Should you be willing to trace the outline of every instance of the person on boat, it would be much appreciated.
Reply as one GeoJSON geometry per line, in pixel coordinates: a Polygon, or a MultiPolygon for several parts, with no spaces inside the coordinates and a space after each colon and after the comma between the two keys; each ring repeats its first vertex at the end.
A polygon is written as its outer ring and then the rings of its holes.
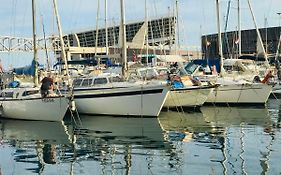
{"type": "Polygon", "coordinates": [[[272,72],[273,71],[269,70],[262,81],[261,82],[261,83],[266,84],[268,84],[271,77],[272,79],[274,77],[272,72]]]}
{"type": "Polygon", "coordinates": [[[49,77],[44,77],[41,81],[42,85],[41,83],[41,89],[40,87],[42,97],[45,97],[43,98],[48,97],[57,96],[57,95],[54,91],[54,83],[53,78],[49,77]]]}
{"type": "Polygon", "coordinates": [[[211,71],[212,73],[210,74],[215,75],[217,76],[218,74],[216,67],[216,65],[212,65],[214,66],[211,66],[211,71]]]}

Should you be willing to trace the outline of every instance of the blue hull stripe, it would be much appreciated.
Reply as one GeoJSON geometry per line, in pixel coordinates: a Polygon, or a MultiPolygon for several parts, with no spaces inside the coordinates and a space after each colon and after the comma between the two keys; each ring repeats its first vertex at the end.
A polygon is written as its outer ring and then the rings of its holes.
{"type": "Polygon", "coordinates": [[[126,92],[117,92],[113,93],[99,94],[84,94],[78,95],[74,94],[74,98],[78,99],[85,98],[95,98],[110,97],[114,97],[127,96],[131,96],[145,94],[154,94],[159,93],[159,94],[163,92],[163,89],[155,89],[153,90],[136,91],[126,92]]]}

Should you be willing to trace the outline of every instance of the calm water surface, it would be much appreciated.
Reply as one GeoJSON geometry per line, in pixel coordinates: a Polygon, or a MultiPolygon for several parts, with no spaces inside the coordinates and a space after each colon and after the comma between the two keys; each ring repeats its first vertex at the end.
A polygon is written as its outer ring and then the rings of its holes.
{"type": "Polygon", "coordinates": [[[46,174],[54,175],[122,174],[142,175],[151,174],[170,174],[192,174],[212,174],[216,175],[225,174],[270,174],[274,175],[281,174],[280,160],[281,156],[281,136],[280,128],[281,123],[280,100],[270,99],[266,108],[216,107],[202,107],[201,112],[191,113],[164,112],[157,118],[125,118],[90,116],[81,116],[81,126],[75,127],[73,121],[55,122],[0,120],[0,175],[11,175],[46,174]]]}

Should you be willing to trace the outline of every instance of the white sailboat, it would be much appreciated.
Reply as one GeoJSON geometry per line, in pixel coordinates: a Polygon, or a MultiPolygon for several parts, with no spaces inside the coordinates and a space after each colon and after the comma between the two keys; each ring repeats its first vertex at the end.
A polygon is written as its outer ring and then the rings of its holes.
{"type": "Polygon", "coordinates": [[[206,102],[206,103],[217,104],[226,104],[241,105],[245,104],[250,105],[265,105],[266,102],[272,90],[272,87],[266,84],[260,83],[254,83],[249,81],[243,80],[234,80],[233,77],[223,77],[224,75],[224,61],[222,49],[221,35],[220,24],[220,19],[219,0],[216,0],[217,6],[217,18],[218,24],[219,52],[221,63],[221,73],[219,78],[218,76],[217,82],[221,85],[215,89],[214,90],[209,96],[206,102]]]}
{"type": "Polygon", "coordinates": [[[147,67],[141,68],[136,69],[136,78],[147,79],[154,83],[160,83],[164,84],[167,83],[168,76],[176,78],[171,78],[170,84],[172,84],[172,86],[163,107],[169,109],[180,108],[184,110],[187,109],[196,110],[200,108],[204,104],[208,97],[210,93],[217,85],[206,84],[198,85],[193,85],[191,78],[186,71],[182,68],[176,68],[180,75],[169,75],[166,73],[170,70],[166,67],[147,67]],[[178,87],[173,85],[176,81],[182,86],[178,87]],[[175,79],[175,81],[171,80],[175,79]]]}
{"type": "Polygon", "coordinates": [[[100,74],[102,75],[86,77],[79,78],[74,81],[74,91],[73,89],[74,98],[78,112],[84,114],[97,114],[108,115],[131,116],[158,116],[163,106],[169,91],[168,86],[159,84],[146,83],[142,82],[137,82],[133,83],[121,81],[120,76],[115,74],[100,74]]]}
{"type": "MultiPolygon", "coordinates": [[[[155,84],[140,82],[130,83],[125,81],[121,81],[121,77],[110,74],[102,74],[97,76],[83,77],[78,79],[74,81],[74,85],[75,84],[73,93],[75,102],[79,113],[88,114],[116,115],[121,116],[158,116],[160,112],[168,94],[168,86],[160,84],[155,84]]],[[[127,62],[126,39],[125,25],[124,2],[123,0],[120,0],[121,6],[121,24],[120,28],[122,36],[122,50],[123,68],[122,73],[126,78],[127,70],[127,62]]]]}
{"type": "Polygon", "coordinates": [[[35,0],[32,0],[33,27],[33,37],[34,61],[36,62],[34,79],[34,83],[35,87],[30,87],[8,88],[1,91],[0,100],[0,104],[1,108],[0,111],[2,117],[15,119],[32,120],[55,121],[62,121],[66,112],[68,108],[69,103],[69,99],[64,96],[45,97],[45,98],[41,97],[40,90],[38,86],[37,62],[38,58],[37,57],[36,36],[35,13],[35,0]]]}

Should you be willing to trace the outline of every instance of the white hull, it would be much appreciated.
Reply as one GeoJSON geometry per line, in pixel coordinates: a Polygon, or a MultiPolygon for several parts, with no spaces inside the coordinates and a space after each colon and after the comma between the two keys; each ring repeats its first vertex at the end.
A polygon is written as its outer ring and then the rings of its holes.
{"type": "Polygon", "coordinates": [[[127,87],[119,88],[91,88],[93,89],[88,88],[84,89],[82,88],[78,89],[74,89],[74,97],[77,109],[79,113],[86,114],[94,114],[111,115],[134,116],[158,116],[162,108],[167,96],[168,92],[168,87],[161,85],[140,85],[138,86],[127,87]]]}
{"type": "Polygon", "coordinates": [[[193,86],[189,87],[170,91],[168,96],[165,102],[164,107],[188,107],[195,107],[202,106],[205,102],[207,100],[208,96],[213,89],[212,87],[204,87],[196,86],[193,86]]]}
{"type": "Polygon", "coordinates": [[[268,85],[259,83],[253,84],[233,84],[223,85],[216,88],[213,91],[208,97],[206,103],[210,103],[233,104],[247,104],[251,105],[258,104],[265,104],[268,99],[270,94],[272,90],[272,87],[268,85]]]}
{"type": "Polygon", "coordinates": [[[63,97],[51,97],[49,98],[42,98],[20,99],[14,99],[0,100],[1,106],[2,117],[14,119],[32,120],[51,121],[62,121],[67,110],[69,101],[67,98],[63,97]]]}

